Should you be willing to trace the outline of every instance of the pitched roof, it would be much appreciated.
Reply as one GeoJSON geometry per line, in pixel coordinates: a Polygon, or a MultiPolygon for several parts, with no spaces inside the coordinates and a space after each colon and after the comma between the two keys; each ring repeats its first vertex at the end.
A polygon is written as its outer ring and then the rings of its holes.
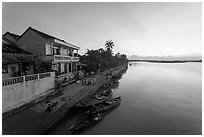
{"type": "Polygon", "coordinates": [[[20,38],[20,36],[16,34],[8,32],[7,32],[2,36],[5,36],[7,34],[14,38],[16,41],[20,38]]]}
{"type": "Polygon", "coordinates": [[[34,62],[36,59],[33,54],[30,53],[20,48],[15,44],[3,36],[2,37],[2,63],[9,63],[26,62],[34,62]]]}
{"type": "Polygon", "coordinates": [[[8,53],[13,54],[21,54],[34,55],[20,48],[14,43],[9,40],[3,36],[2,37],[2,53],[5,54],[10,54],[8,53]]]}
{"type": "Polygon", "coordinates": [[[31,27],[30,27],[19,37],[21,37],[30,29],[38,34],[45,39],[56,39],[70,45],[74,47],[79,48],[78,46],[68,43],[65,41],[56,37],[50,35],[35,29],[31,27]]]}
{"type": "Polygon", "coordinates": [[[41,36],[46,39],[57,39],[61,41],[66,42],[64,40],[60,39],[45,33],[35,29],[31,27],[28,27],[37,33],[41,36]]]}
{"type": "Polygon", "coordinates": [[[17,54],[11,55],[7,54],[3,54],[2,57],[2,63],[8,64],[11,63],[17,63],[21,62],[28,63],[35,62],[36,58],[34,56],[28,55],[15,55],[17,54]]]}

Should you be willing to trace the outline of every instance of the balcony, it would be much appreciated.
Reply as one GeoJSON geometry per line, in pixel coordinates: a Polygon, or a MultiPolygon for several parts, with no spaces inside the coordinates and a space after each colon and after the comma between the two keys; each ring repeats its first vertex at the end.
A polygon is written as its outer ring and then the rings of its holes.
{"type": "Polygon", "coordinates": [[[57,62],[78,62],[79,61],[79,57],[66,56],[62,55],[46,55],[46,59],[45,57],[46,61],[57,62]]]}
{"type": "Polygon", "coordinates": [[[54,62],[66,62],[71,61],[71,57],[69,56],[58,55],[54,55],[54,62]]]}
{"type": "Polygon", "coordinates": [[[64,55],[54,55],[54,60],[52,61],[57,62],[78,62],[79,61],[79,57],[63,56],[64,55]]]}
{"type": "Polygon", "coordinates": [[[74,62],[78,62],[79,61],[79,57],[72,57],[72,61],[74,62]]]}

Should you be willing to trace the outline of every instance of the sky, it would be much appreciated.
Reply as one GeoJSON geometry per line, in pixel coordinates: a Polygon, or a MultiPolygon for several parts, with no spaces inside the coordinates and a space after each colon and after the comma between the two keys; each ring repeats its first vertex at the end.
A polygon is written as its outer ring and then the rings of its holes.
{"type": "Polygon", "coordinates": [[[59,3],[14,3],[8,2],[10,3],[3,2],[2,7],[2,32],[3,34],[8,31],[20,35],[30,26],[36,29],[64,40],[80,47],[79,54],[84,54],[89,49],[98,49],[105,46],[105,42],[112,39],[115,45],[113,51],[115,53],[119,52],[127,55],[152,56],[174,56],[197,55],[202,55],[202,4],[199,2],[153,2],[154,3],[146,2],[144,3],[140,2],[132,2],[127,3],[123,2],[111,3],[110,2],[106,3],[73,3],[69,2],[59,3]]]}

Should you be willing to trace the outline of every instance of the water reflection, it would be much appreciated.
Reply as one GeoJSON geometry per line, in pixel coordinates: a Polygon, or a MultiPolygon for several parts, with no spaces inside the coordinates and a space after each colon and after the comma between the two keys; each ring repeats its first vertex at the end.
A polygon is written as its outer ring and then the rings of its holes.
{"type": "MultiPolygon", "coordinates": [[[[104,119],[90,128],[75,134],[98,135],[137,135],[162,134],[166,135],[177,134],[201,134],[202,128],[202,69],[202,63],[180,63],[176,64],[148,63],[132,63],[119,81],[118,85],[113,88],[114,97],[120,95],[122,99],[120,106],[116,109],[104,117],[104,119]]],[[[68,126],[69,121],[64,120],[51,134],[69,134],[66,129],[68,126]]]]}

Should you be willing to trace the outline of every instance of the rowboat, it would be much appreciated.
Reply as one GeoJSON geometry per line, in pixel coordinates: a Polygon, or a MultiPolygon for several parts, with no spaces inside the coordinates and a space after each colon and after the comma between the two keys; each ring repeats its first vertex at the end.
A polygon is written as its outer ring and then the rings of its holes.
{"type": "Polygon", "coordinates": [[[89,126],[99,121],[103,118],[106,113],[105,112],[119,105],[121,100],[121,97],[118,97],[114,98],[108,101],[105,101],[99,104],[95,105],[94,105],[90,108],[89,109],[89,110],[84,113],[84,115],[83,120],[79,121],[74,124],[69,128],[68,129],[68,130],[73,131],[75,131],[89,126]]]}
{"type": "Polygon", "coordinates": [[[95,114],[89,113],[88,113],[86,117],[83,121],[77,122],[69,128],[67,129],[73,131],[81,129],[91,125],[99,121],[104,117],[104,113],[102,112],[98,112],[100,113],[93,113],[95,114]]]}
{"type": "Polygon", "coordinates": [[[121,97],[118,97],[114,98],[108,101],[104,101],[103,103],[97,104],[92,106],[92,110],[91,108],[88,112],[92,113],[96,113],[103,112],[107,111],[113,108],[113,107],[117,107],[120,103],[121,101],[121,97]]]}
{"type": "Polygon", "coordinates": [[[93,96],[91,99],[87,98],[81,101],[77,104],[76,103],[75,107],[80,107],[85,108],[90,106],[99,104],[111,98],[112,96],[112,91],[110,90],[111,91],[106,91],[98,95],[93,96]]]}

